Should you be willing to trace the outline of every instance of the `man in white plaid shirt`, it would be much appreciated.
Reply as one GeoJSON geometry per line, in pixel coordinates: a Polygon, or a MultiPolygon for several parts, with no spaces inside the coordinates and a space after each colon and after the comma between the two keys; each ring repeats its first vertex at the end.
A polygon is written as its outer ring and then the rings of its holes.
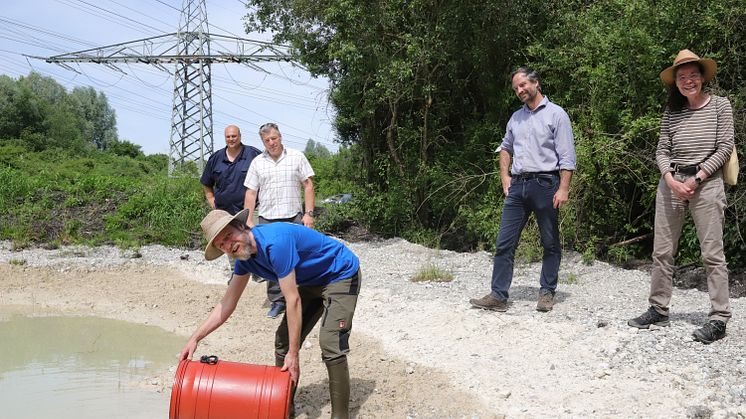
{"type": "MultiPolygon", "coordinates": [[[[252,226],[253,215],[258,196],[259,206],[255,209],[258,213],[258,224],[266,224],[276,222],[289,222],[303,225],[313,229],[314,219],[315,196],[312,179],[314,172],[308,160],[302,152],[286,148],[282,145],[282,137],[277,124],[267,123],[260,127],[259,133],[266,150],[253,160],[244,183],[246,190],[244,205],[249,211],[247,225],[252,226]],[[301,204],[301,186],[305,205],[305,212],[301,204]]],[[[277,283],[267,280],[267,295],[271,305],[267,317],[275,318],[285,311],[285,303],[277,283]]]]}

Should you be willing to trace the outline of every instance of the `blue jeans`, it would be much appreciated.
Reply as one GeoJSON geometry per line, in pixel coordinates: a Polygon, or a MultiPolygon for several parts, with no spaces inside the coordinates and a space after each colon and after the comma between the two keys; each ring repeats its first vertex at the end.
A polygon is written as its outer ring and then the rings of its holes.
{"type": "Polygon", "coordinates": [[[540,234],[541,243],[544,249],[540,281],[541,291],[554,293],[558,282],[558,274],[561,257],[561,249],[558,224],[559,210],[553,207],[553,197],[559,187],[559,176],[547,174],[528,179],[514,177],[505,200],[500,227],[496,243],[491,286],[492,296],[502,301],[508,301],[508,291],[512,283],[515,253],[521,234],[531,213],[535,214],[540,234]]]}

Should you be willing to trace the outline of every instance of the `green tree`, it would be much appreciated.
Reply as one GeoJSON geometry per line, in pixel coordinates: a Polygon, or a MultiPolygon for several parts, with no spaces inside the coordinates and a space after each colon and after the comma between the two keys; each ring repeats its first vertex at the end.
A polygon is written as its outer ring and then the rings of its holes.
{"type": "MultiPolygon", "coordinates": [[[[541,34],[527,49],[529,61],[547,76],[544,83],[569,110],[576,128],[580,170],[577,174],[572,205],[576,237],[581,241],[596,238],[596,246],[603,251],[609,245],[626,239],[647,236],[652,229],[655,192],[660,175],[654,161],[660,119],[667,92],[658,77],[659,71],[670,65],[678,50],[688,48],[703,56],[714,58],[719,64],[717,83],[711,87],[716,93],[729,96],[734,105],[737,144],[743,144],[745,112],[744,70],[741,63],[746,57],[746,39],[741,23],[746,16],[746,2],[704,1],[601,0],[588,5],[584,1],[572,5],[558,16],[557,24],[541,34]]],[[[746,220],[736,219],[726,224],[727,250],[732,266],[746,265],[743,255],[744,241],[737,232],[746,227],[746,220]]],[[[683,257],[698,260],[699,248],[693,231],[685,231],[680,249],[683,257]]],[[[735,189],[729,192],[730,216],[736,216],[744,202],[744,193],[735,189]]]]}
{"type": "Polygon", "coordinates": [[[107,98],[103,92],[98,92],[91,87],[77,87],[70,93],[70,100],[79,118],[80,128],[83,138],[93,144],[97,149],[104,150],[113,142],[118,139],[116,125],[116,118],[114,110],[109,106],[107,98]]]}
{"type": "Polygon", "coordinates": [[[113,154],[121,156],[126,156],[134,158],[141,156],[144,156],[140,146],[126,140],[114,139],[108,142],[107,151],[113,154]]]}
{"type": "MultiPolygon", "coordinates": [[[[465,2],[431,0],[356,2],[341,0],[251,0],[246,29],[274,31],[276,41],[292,45],[295,55],[315,74],[326,75],[331,81],[331,99],[336,111],[335,127],[342,143],[350,146],[362,174],[356,183],[367,196],[359,198],[367,221],[380,233],[406,236],[423,229],[439,234],[444,242],[492,245],[503,198],[495,174],[497,166],[493,151],[502,138],[506,121],[520,104],[509,87],[508,74],[518,66],[529,65],[540,71],[544,93],[567,110],[573,120],[579,168],[574,179],[571,204],[562,213],[562,235],[566,244],[601,253],[615,243],[651,233],[653,204],[659,174],[652,163],[665,91],[657,77],[680,48],[690,48],[721,63],[715,91],[730,96],[736,115],[737,143],[742,144],[746,121],[744,116],[746,40],[741,24],[746,16],[746,3],[712,0],[702,2],[665,0],[538,1],[518,2],[501,1],[465,2]]],[[[726,227],[731,261],[746,253],[743,238],[736,234],[744,223],[740,219],[726,227]]],[[[744,191],[729,191],[730,214],[741,212],[744,191]]],[[[649,239],[633,249],[645,255],[649,239]]],[[[696,252],[686,243],[681,250],[696,252]]]]}
{"type": "Polygon", "coordinates": [[[276,41],[293,44],[299,57],[315,74],[323,74],[332,80],[331,99],[338,111],[335,125],[344,144],[357,144],[371,195],[380,195],[389,209],[376,224],[387,227],[389,234],[398,234],[408,227],[447,228],[456,215],[460,197],[443,184],[452,176],[469,177],[463,162],[468,161],[481,172],[490,172],[493,162],[488,153],[494,148],[495,116],[506,114],[509,94],[505,89],[505,77],[516,53],[511,46],[528,41],[533,27],[542,27],[550,17],[544,2],[531,1],[524,5],[506,1],[477,4],[452,1],[382,1],[376,2],[265,0],[255,0],[256,13],[247,17],[249,29],[271,29],[277,33],[276,41]]]}
{"type": "Polygon", "coordinates": [[[117,141],[115,114],[103,93],[98,93],[92,88],[76,88],[69,95],[64,87],[49,77],[43,77],[33,72],[26,76],[14,80],[6,76],[0,76],[0,140],[9,141],[18,141],[32,150],[39,151],[49,148],[57,148],[82,153],[91,148],[105,149],[108,145],[117,141]]]}
{"type": "Polygon", "coordinates": [[[304,150],[304,154],[308,157],[309,156],[313,156],[321,158],[327,158],[331,156],[331,152],[322,144],[311,139],[309,139],[304,150]]]}

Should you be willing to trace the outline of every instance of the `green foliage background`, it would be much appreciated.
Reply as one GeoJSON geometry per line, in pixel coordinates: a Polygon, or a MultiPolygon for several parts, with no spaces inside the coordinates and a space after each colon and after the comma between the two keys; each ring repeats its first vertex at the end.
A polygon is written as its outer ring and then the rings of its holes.
{"type": "Polygon", "coordinates": [[[34,243],[54,247],[63,244],[85,243],[92,244],[112,243],[124,247],[134,247],[148,243],[194,248],[200,244],[198,224],[206,210],[201,188],[193,178],[170,179],[166,175],[167,157],[163,155],[144,156],[137,145],[117,138],[116,131],[116,118],[105,97],[91,89],[76,89],[69,93],[55,81],[33,74],[15,80],[0,75],[0,239],[10,239],[17,248],[34,243]]]}
{"type": "MultiPolygon", "coordinates": [[[[335,125],[361,173],[354,178],[360,220],[375,231],[456,249],[491,248],[499,223],[503,198],[496,173],[498,166],[493,150],[500,144],[509,115],[520,106],[509,87],[508,74],[518,66],[530,66],[540,71],[544,93],[567,110],[573,120],[579,168],[573,180],[570,204],[562,211],[561,230],[564,243],[590,257],[602,256],[619,261],[649,254],[656,185],[660,176],[653,162],[660,117],[667,93],[657,76],[680,49],[689,48],[720,63],[717,81],[711,91],[729,97],[734,105],[738,148],[743,154],[746,41],[742,23],[746,17],[746,1],[689,1],[685,0],[514,1],[384,0],[363,3],[344,0],[250,0],[256,11],[246,17],[247,30],[273,30],[276,41],[292,45],[298,58],[314,73],[329,77],[333,84],[331,97],[338,114],[335,125]],[[613,244],[640,237],[644,239],[623,247],[613,244]]],[[[746,225],[741,208],[744,204],[743,187],[729,189],[725,235],[730,268],[743,268],[746,264],[746,243],[740,232],[746,225]]],[[[681,243],[681,260],[698,260],[698,244],[692,228],[687,228],[681,243]]],[[[524,248],[527,258],[536,257],[536,249],[524,248]]],[[[535,235],[530,228],[523,238],[535,235]]]]}
{"type": "MultiPolygon", "coordinates": [[[[355,198],[351,204],[330,206],[316,225],[326,231],[340,231],[354,223],[382,236],[397,236],[428,245],[464,250],[491,249],[498,229],[503,200],[495,151],[502,138],[508,118],[520,105],[509,87],[509,73],[518,66],[532,66],[540,72],[543,92],[567,110],[573,122],[578,158],[569,204],[562,210],[561,233],[565,246],[580,251],[586,261],[601,257],[621,262],[631,257],[649,257],[655,192],[659,176],[653,159],[666,92],[657,75],[683,47],[719,62],[718,76],[710,90],[729,97],[734,107],[738,150],[743,157],[746,127],[746,57],[746,0],[714,1],[670,0],[528,1],[382,0],[368,2],[343,0],[249,0],[246,29],[274,31],[276,41],[291,45],[298,60],[315,74],[330,78],[330,97],[336,111],[335,127],[344,146],[333,156],[319,144],[310,141],[306,150],[313,166],[318,200],[333,194],[352,192],[355,198]]],[[[143,156],[138,147],[117,137],[114,113],[103,95],[87,88],[68,92],[53,80],[33,74],[16,80],[0,75],[0,238],[12,238],[17,245],[32,243],[111,242],[130,247],[149,242],[192,247],[199,243],[198,222],[207,209],[197,180],[167,178],[165,156],[143,156]]],[[[728,190],[725,237],[730,268],[746,269],[746,251],[743,185],[728,190]]],[[[699,260],[698,242],[691,222],[683,232],[679,261],[686,263],[699,260]]],[[[535,225],[528,225],[518,251],[529,261],[540,256],[535,225]]]]}

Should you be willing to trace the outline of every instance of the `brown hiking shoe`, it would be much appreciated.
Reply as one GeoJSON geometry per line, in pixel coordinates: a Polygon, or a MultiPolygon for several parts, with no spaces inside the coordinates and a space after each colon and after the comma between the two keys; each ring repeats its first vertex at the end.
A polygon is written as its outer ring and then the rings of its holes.
{"type": "Polygon", "coordinates": [[[540,292],[537,305],[536,310],[542,312],[550,312],[553,308],[553,301],[554,295],[550,292],[540,292]]]}
{"type": "Polygon", "coordinates": [[[503,312],[507,311],[509,304],[507,301],[502,301],[495,298],[490,294],[488,294],[483,297],[478,299],[470,299],[469,301],[472,306],[483,309],[496,311],[503,312]]]}

